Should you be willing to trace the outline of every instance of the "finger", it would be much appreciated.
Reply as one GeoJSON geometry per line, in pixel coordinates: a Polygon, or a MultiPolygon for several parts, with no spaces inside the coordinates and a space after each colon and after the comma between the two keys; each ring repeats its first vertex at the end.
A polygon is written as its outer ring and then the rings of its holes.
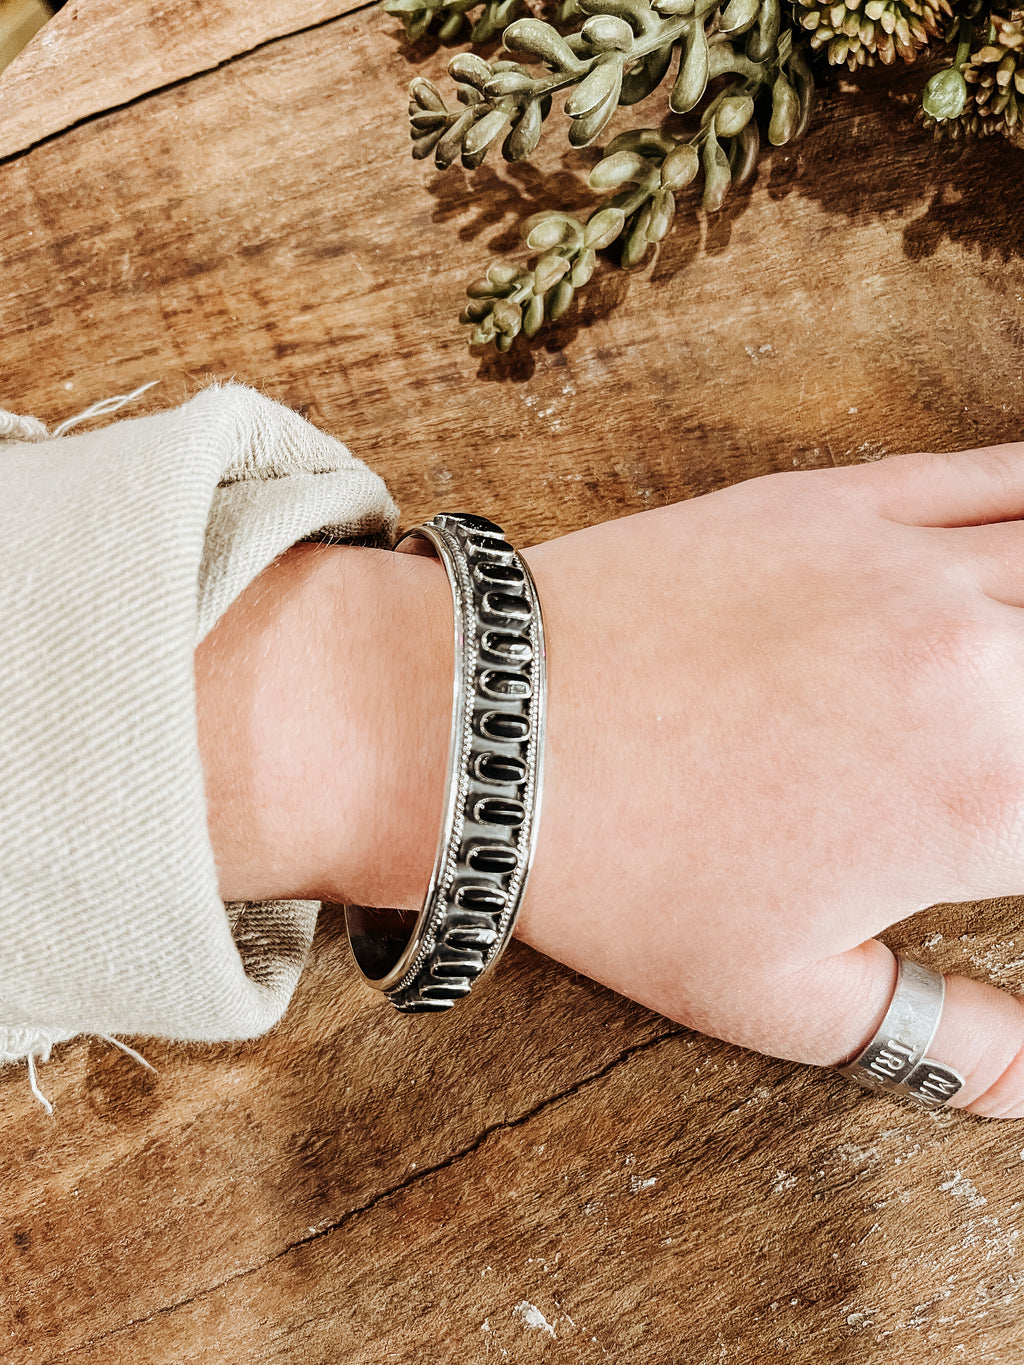
{"type": "Polygon", "coordinates": [[[894,456],[876,462],[844,467],[843,474],[848,485],[866,498],[880,515],[905,524],[942,527],[969,526],[1024,517],[1024,443],[1010,443],[970,451],[945,454],[928,453],[894,456]]]}
{"type": "Polygon", "coordinates": [[[973,579],[982,592],[996,601],[1012,606],[1024,606],[1024,521],[1013,520],[993,524],[947,529],[927,530],[922,533],[946,541],[950,554],[968,566],[973,579]]]}
{"type": "MultiPolygon", "coordinates": [[[[966,1079],[963,1088],[951,1102],[951,1106],[992,1118],[1024,1118],[1024,1001],[989,984],[950,974],[946,979],[946,994],[941,1018],[927,1056],[954,1068],[966,1079]]],[[[893,953],[875,939],[847,952],[803,970],[800,981],[789,983],[789,991],[799,990],[810,1028],[815,1020],[827,1021],[817,1036],[828,1041],[832,1055],[813,1059],[828,1065],[839,1065],[859,1053],[875,1035],[885,1015],[895,989],[897,966],[893,953]]]]}

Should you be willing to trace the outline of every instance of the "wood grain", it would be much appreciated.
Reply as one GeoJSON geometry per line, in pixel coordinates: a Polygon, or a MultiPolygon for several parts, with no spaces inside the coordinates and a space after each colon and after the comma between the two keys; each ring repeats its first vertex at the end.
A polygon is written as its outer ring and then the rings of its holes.
{"type": "Polygon", "coordinates": [[[193,0],[168,4],[161,0],[135,0],[127,5],[117,0],[71,0],[36,37],[29,48],[0,75],[0,158],[12,155],[89,117],[215,67],[276,38],[310,27],[362,7],[358,0],[292,0],[285,6],[266,0],[193,0]]]}
{"type": "MultiPolygon", "coordinates": [[[[65,1044],[41,1077],[58,1110],[48,1121],[29,1094],[23,1066],[2,1073],[0,1359],[122,1363],[606,1361],[674,1365],[783,1360],[809,1365],[1020,1360],[1021,1129],[947,1114],[923,1115],[804,1068],[768,1061],[686,1033],[520,948],[487,989],[442,1023],[391,1017],[356,981],[335,914],[326,914],[294,1005],[276,1031],[253,1044],[200,1048],[140,1040],[156,1078],[97,1040],[65,1044]]],[[[156,377],[139,410],[176,403],[210,378],[237,376],[307,413],[386,475],[409,521],[448,505],[503,518],[523,543],[766,472],[1018,438],[1022,400],[1022,204],[990,189],[1014,152],[991,143],[958,160],[920,134],[874,76],[856,100],[835,89],[803,149],[770,153],[753,188],[708,223],[687,206],[661,256],[633,277],[604,271],[553,333],[504,357],[468,353],[455,320],[463,290],[538,206],[583,203],[583,174],[552,133],[535,168],[437,174],[408,160],[403,88],[418,65],[377,13],[347,14],[263,45],[270,6],[201,11],[234,59],[212,71],[173,14],[138,5],[139,45],[166,48],[109,115],[98,92],[86,122],[0,164],[0,403],[53,421],[156,377]]],[[[891,935],[921,960],[1024,990],[1024,905],[1013,901],[931,910],[891,935]]],[[[66,59],[87,84],[97,38],[66,59]]],[[[424,64],[442,82],[443,52],[424,64]]]]}

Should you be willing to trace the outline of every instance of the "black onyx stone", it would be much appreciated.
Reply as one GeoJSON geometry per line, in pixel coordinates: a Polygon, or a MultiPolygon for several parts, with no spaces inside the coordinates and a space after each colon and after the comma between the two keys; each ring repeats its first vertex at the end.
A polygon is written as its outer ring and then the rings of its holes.
{"type": "MultiPolygon", "coordinates": [[[[462,977],[451,979],[427,981],[419,989],[424,1004],[429,1008],[446,1007],[440,1002],[447,1001],[453,1004],[455,999],[465,997],[472,988],[472,982],[462,977]]],[[[414,1009],[423,1008],[419,1004],[414,1009]]]]}
{"type": "Polygon", "coordinates": [[[460,513],[441,514],[438,520],[450,516],[460,525],[469,531],[475,533],[482,533],[503,538],[504,534],[502,528],[492,521],[478,515],[458,512],[460,513]]]}
{"type": "Polygon", "coordinates": [[[524,700],[530,697],[532,689],[529,679],[519,674],[506,673],[496,670],[485,670],[480,677],[480,687],[484,694],[500,699],[524,700]]]}
{"type": "Polygon", "coordinates": [[[528,623],[531,615],[530,605],[523,596],[518,596],[499,591],[491,591],[484,594],[481,605],[483,614],[499,622],[514,626],[528,623]]]}
{"type": "Polygon", "coordinates": [[[499,916],[505,907],[506,899],[504,893],[495,887],[479,885],[462,885],[456,890],[455,901],[458,906],[467,910],[480,911],[499,916]]]}
{"type": "Polygon", "coordinates": [[[511,562],[514,552],[513,548],[506,540],[488,536],[470,536],[467,540],[467,548],[471,553],[484,554],[502,562],[511,562]]]}
{"type": "Polygon", "coordinates": [[[487,797],[476,802],[473,811],[474,818],[480,823],[488,823],[511,827],[520,826],[525,818],[525,809],[521,802],[509,798],[497,797],[487,797]]]}
{"type": "Polygon", "coordinates": [[[513,564],[506,564],[483,562],[474,566],[473,571],[474,577],[478,583],[499,587],[514,586],[521,586],[525,581],[525,576],[521,568],[513,564]]]}
{"type": "Polygon", "coordinates": [[[466,863],[474,871],[498,875],[506,875],[514,872],[518,864],[518,855],[514,849],[501,845],[481,843],[475,843],[466,856],[466,863]]]}
{"type": "Polygon", "coordinates": [[[458,923],[452,925],[445,930],[444,939],[446,943],[458,946],[471,947],[481,950],[486,950],[494,944],[497,938],[497,930],[490,924],[466,924],[458,923]]]}
{"type": "Polygon", "coordinates": [[[484,964],[482,954],[475,948],[445,944],[436,949],[430,964],[430,975],[436,978],[456,978],[478,975],[484,964]]]}
{"type": "Polygon", "coordinates": [[[527,772],[525,763],[516,758],[493,753],[486,753],[479,756],[474,763],[475,773],[482,781],[496,783],[522,783],[526,778],[527,772]]]}
{"type": "Polygon", "coordinates": [[[481,651],[502,662],[526,664],[532,661],[533,655],[532,645],[527,637],[517,633],[494,630],[486,630],[481,637],[481,651]]]}
{"type": "Polygon", "coordinates": [[[526,740],[530,732],[530,723],[528,718],[508,713],[496,711],[488,711],[480,715],[477,724],[478,731],[485,738],[500,742],[513,742],[526,740]]]}

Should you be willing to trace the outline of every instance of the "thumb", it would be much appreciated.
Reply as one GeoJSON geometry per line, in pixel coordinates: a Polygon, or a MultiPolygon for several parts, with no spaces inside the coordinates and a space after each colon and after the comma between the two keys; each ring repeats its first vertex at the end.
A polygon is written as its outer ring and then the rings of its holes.
{"type": "MultiPolygon", "coordinates": [[[[989,984],[954,975],[946,975],[943,1010],[927,1055],[931,1060],[953,1068],[966,1079],[963,1087],[950,1101],[950,1106],[991,1118],[1024,1118],[1024,1001],[989,984]]],[[[826,1020],[830,1048],[835,1048],[830,1064],[841,1065],[856,1057],[871,1041],[882,1024],[896,988],[898,962],[891,950],[877,940],[870,940],[849,951],[803,969],[798,987],[804,1015],[826,1020]]]]}

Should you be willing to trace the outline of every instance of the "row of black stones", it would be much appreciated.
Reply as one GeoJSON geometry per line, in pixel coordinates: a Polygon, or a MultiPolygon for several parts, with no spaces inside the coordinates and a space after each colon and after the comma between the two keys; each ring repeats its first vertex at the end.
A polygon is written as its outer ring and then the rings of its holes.
{"type": "Polygon", "coordinates": [[[535,612],[523,566],[498,525],[467,514],[444,514],[431,523],[446,535],[465,571],[463,581],[473,618],[474,664],[467,697],[467,718],[472,718],[468,764],[461,778],[462,823],[446,876],[440,913],[423,953],[389,997],[401,1012],[443,1012],[463,998],[506,941],[522,887],[523,864],[529,837],[527,799],[535,784],[531,764],[538,701],[534,689],[536,641],[535,612]]]}

